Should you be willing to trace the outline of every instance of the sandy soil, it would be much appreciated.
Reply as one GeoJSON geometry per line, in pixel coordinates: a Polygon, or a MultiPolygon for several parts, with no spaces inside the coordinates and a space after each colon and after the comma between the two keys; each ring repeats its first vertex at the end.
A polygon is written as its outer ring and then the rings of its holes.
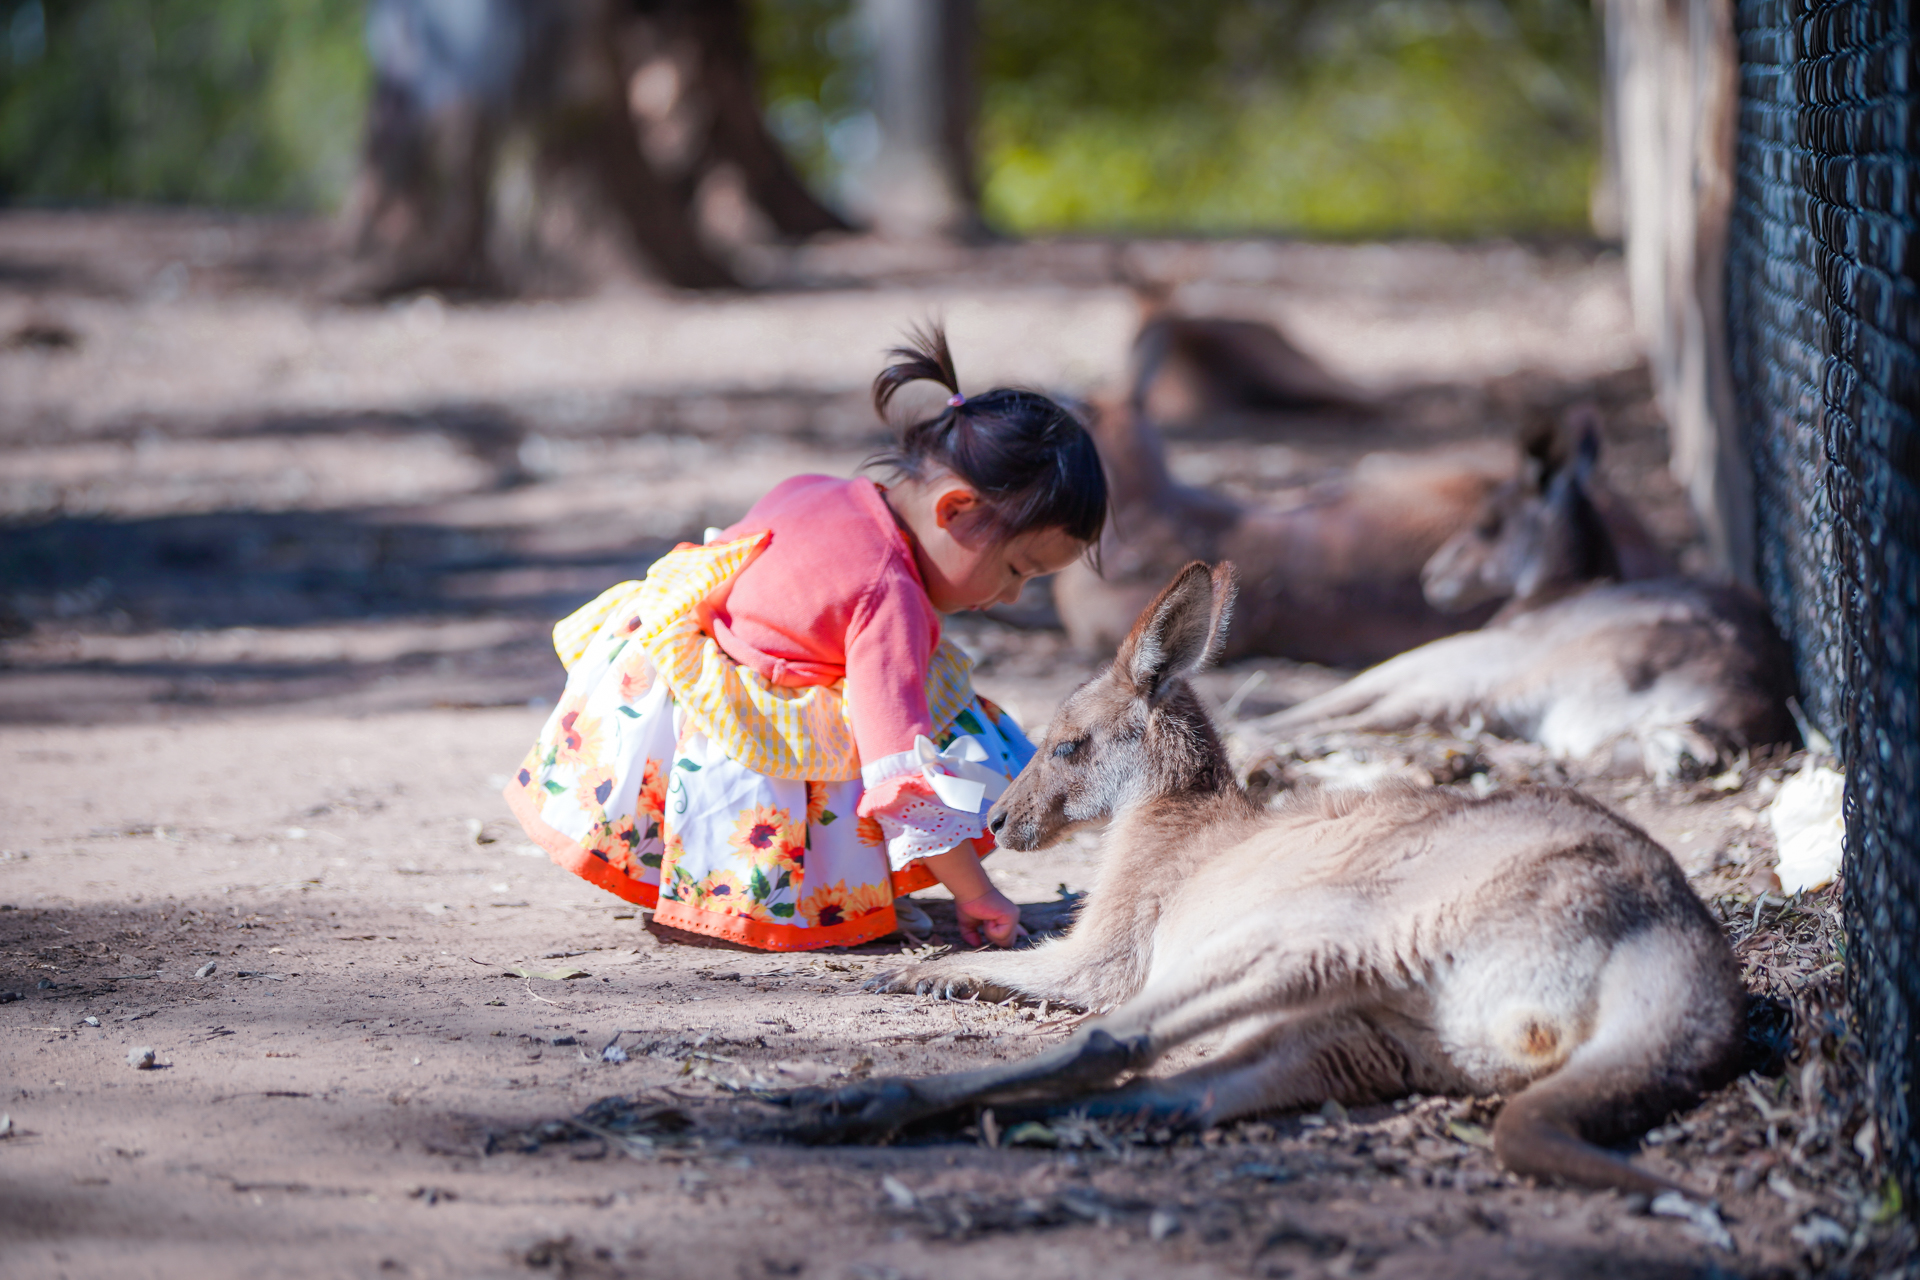
{"type": "MultiPolygon", "coordinates": [[[[1824,1012],[1838,1000],[1832,902],[1767,896],[1766,796],[1794,760],[1768,757],[1727,781],[1662,791],[1629,779],[1586,782],[1673,849],[1739,939],[1752,981],[1801,1013],[1798,1056],[1786,1074],[1753,1076],[1650,1138],[1640,1158],[1719,1199],[1720,1218],[1688,1223],[1616,1196],[1534,1188],[1502,1174],[1485,1147],[1492,1103],[1422,1098],[1364,1113],[1292,1116],[1185,1137],[1074,1125],[1003,1135],[992,1122],[883,1149],[809,1149],[764,1141],[755,1090],[1020,1057],[1066,1033],[1070,1011],[865,995],[858,981],[906,943],[784,957],[663,943],[625,906],[551,868],[507,819],[497,794],[560,684],[545,634],[553,619],[797,470],[848,471],[880,439],[859,401],[877,352],[905,320],[944,310],[968,375],[1094,391],[1120,373],[1134,312],[1113,278],[1118,254],[1178,281],[1188,306],[1271,317],[1390,406],[1381,420],[1218,423],[1175,439],[1173,465],[1190,480],[1279,495],[1374,448],[1435,448],[1505,432],[1528,405],[1585,393],[1607,406],[1610,473],[1678,552],[1693,538],[1632,351],[1618,262],[1606,254],[1510,247],[1042,244],[917,256],[849,243],[768,259],[765,293],[697,303],[632,287],[532,306],[341,308],[324,301],[325,230],[308,224],[193,217],[4,215],[0,220],[0,759],[0,1231],[8,1276],[523,1275],[706,1277],[1780,1275],[1885,1269],[1911,1256],[1862,1165],[1856,1055],[1824,1012]]],[[[1044,594],[1004,618],[958,622],[985,691],[1034,724],[1097,662],[1048,629],[1044,594]]],[[[1327,686],[1338,673],[1265,661],[1209,675],[1206,694],[1251,716],[1327,686]]],[[[994,865],[1016,899],[1041,905],[1088,885],[1098,854],[1091,840],[994,865]]],[[[1492,751],[1481,786],[1539,776],[1541,763],[1492,751]]],[[[935,891],[936,943],[958,941],[935,891]]]]}

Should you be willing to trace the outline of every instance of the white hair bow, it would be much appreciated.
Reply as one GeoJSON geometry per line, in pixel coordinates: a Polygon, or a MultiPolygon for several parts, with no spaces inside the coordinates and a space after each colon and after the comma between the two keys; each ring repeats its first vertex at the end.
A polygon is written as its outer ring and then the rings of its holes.
{"type": "Polygon", "coordinates": [[[944,805],[963,812],[978,813],[984,806],[1002,795],[1008,784],[1004,775],[982,764],[988,757],[987,751],[976,737],[969,735],[958,736],[944,751],[939,751],[928,737],[919,734],[914,745],[924,777],[944,805]]]}

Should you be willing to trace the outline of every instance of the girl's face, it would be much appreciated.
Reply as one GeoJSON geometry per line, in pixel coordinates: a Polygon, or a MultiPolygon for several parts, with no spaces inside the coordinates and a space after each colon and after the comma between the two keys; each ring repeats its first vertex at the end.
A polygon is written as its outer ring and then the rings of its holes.
{"type": "Polygon", "coordinates": [[[1035,529],[1007,539],[996,539],[983,529],[984,508],[971,487],[947,477],[943,482],[928,486],[905,485],[888,492],[889,502],[915,537],[918,565],[934,608],[944,614],[1014,602],[1030,579],[1062,570],[1085,552],[1085,545],[1058,527],[1035,529]]]}

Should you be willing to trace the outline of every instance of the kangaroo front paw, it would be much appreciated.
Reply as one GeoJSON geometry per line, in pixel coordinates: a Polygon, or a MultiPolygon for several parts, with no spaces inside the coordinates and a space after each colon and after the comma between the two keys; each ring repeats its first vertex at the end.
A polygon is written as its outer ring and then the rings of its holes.
{"type": "Polygon", "coordinates": [[[867,990],[885,993],[932,995],[940,999],[1000,1001],[1017,993],[1013,989],[990,979],[939,963],[925,963],[881,973],[864,984],[867,990]]]}

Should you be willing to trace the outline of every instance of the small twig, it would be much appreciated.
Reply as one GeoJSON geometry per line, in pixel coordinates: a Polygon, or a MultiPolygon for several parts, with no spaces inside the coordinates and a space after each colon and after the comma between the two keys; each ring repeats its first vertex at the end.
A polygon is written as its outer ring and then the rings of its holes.
{"type": "Polygon", "coordinates": [[[910,1041],[917,1042],[925,1042],[941,1036],[949,1035],[954,1033],[945,1030],[907,1033],[900,1033],[867,1038],[869,1042],[910,1041]]]}
{"type": "Polygon", "coordinates": [[[1833,744],[1826,736],[1813,726],[1797,698],[1789,696],[1786,702],[1787,708],[1801,734],[1803,742],[1810,753],[1820,756],[1830,756],[1834,754],[1833,744]]]}

